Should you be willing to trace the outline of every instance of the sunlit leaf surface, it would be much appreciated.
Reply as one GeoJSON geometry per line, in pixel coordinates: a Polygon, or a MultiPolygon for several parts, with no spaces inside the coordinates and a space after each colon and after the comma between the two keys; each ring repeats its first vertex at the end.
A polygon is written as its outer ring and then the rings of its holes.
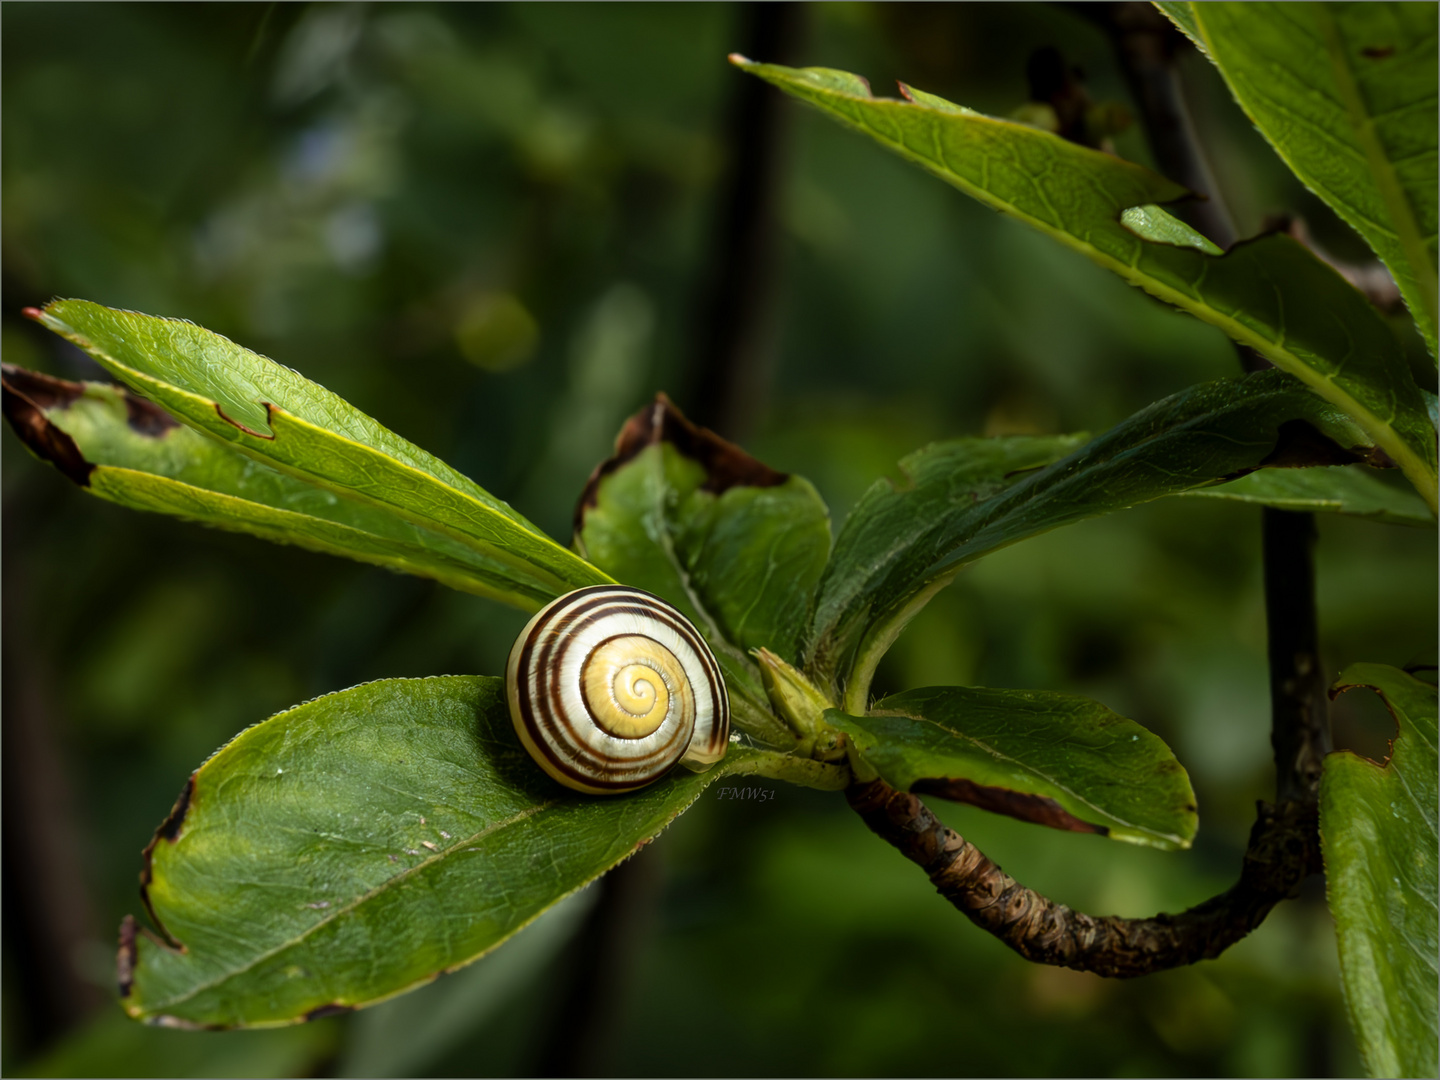
{"type": "Polygon", "coordinates": [[[828,69],[794,69],[733,58],[733,62],[819,109],[996,210],[1018,218],[1162,300],[1224,330],[1238,342],[1252,347],[1354,417],[1401,467],[1426,500],[1436,505],[1436,434],[1396,338],[1365,298],[1336,272],[1287,235],[1273,234],[1237,244],[1221,257],[1203,252],[1202,246],[1131,229],[1121,220],[1126,211],[1172,202],[1188,194],[1184,188],[1140,166],[1020,123],[996,119],[907,87],[908,101],[873,98],[863,79],[828,69]]]}
{"type": "Polygon", "coordinates": [[[331,392],[291,370],[194,324],[106,308],[86,301],[64,300],[49,303],[36,319],[89,353],[113,376],[187,424],[287,474],[379,508],[476,549],[487,561],[502,564],[516,589],[544,598],[607,580],[599,571],[552,541],[511,508],[429,454],[391,432],[331,392]]]}
{"type": "Polygon", "coordinates": [[[228,444],[180,424],[157,408],[114,385],[65,382],[7,366],[5,373],[7,407],[28,445],[94,494],[134,509],[164,513],[209,525],[434,578],[450,586],[524,607],[546,603],[550,594],[476,548],[415,524],[378,506],[346,498],[265,465],[228,444]]]}
{"type": "Polygon", "coordinates": [[[319,698],[244,731],[198,769],[145,855],[144,893],[154,919],[180,948],[132,932],[121,958],[122,1002],[131,1016],[164,1023],[227,1027],[280,1024],[348,1010],[404,991],[486,953],[553,904],[634,853],[746,755],[738,746],[708,774],[678,771],[640,792],[604,799],[577,795],[554,784],[530,759],[513,733],[501,679],[480,676],[378,681],[319,698]]]}

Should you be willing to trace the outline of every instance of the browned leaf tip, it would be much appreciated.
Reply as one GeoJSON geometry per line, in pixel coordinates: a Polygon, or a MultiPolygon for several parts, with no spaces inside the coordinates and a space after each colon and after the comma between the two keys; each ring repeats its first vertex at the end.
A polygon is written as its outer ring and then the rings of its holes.
{"type": "MultiPolygon", "coordinates": [[[[9,364],[0,364],[6,386],[21,394],[41,409],[47,411],[66,408],[85,395],[86,384],[57,378],[9,364]]],[[[139,434],[160,438],[170,430],[181,426],[178,421],[158,405],[122,387],[106,384],[120,392],[125,403],[128,425],[139,434]]]]}
{"type": "MultiPolygon", "coordinates": [[[[3,385],[3,411],[16,433],[37,456],[51,463],[75,483],[87,487],[95,465],[87,461],[72,437],[51,422],[46,413],[67,408],[85,394],[85,384],[61,379],[4,363],[0,368],[3,385]]],[[[156,438],[179,426],[179,422],[157,405],[121,388],[129,426],[139,434],[156,438]]]]}
{"type": "Polygon", "coordinates": [[[596,467],[583,489],[574,517],[574,527],[577,534],[582,529],[586,512],[598,503],[598,487],[602,480],[623,466],[649,446],[667,442],[685,456],[699,463],[707,476],[701,489],[717,494],[737,486],[770,487],[784,483],[789,476],[770,468],[713,432],[690,422],[662,391],[654,400],[627,420],[616,440],[614,455],[596,467]]]}
{"type": "Polygon", "coordinates": [[[80,486],[88,486],[90,475],[95,466],[86,460],[72,437],[50,422],[45,413],[46,408],[66,405],[84,392],[81,386],[7,365],[0,376],[0,408],[16,434],[36,456],[51,463],[68,478],[80,486]]]}
{"type": "Polygon", "coordinates": [[[965,779],[925,779],[914,784],[911,789],[914,793],[935,795],[953,801],[964,803],[1024,821],[1067,831],[1108,835],[1108,827],[1083,821],[1069,813],[1055,800],[1044,796],[1023,793],[1001,787],[981,785],[965,779]]]}
{"type": "Polygon", "coordinates": [[[125,998],[130,995],[133,985],[135,968],[138,954],[136,941],[137,933],[137,925],[133,916],[128,914],[123,918],[120,928],[119,945],[116,962],[118,991],[121,998],[125,998]]]}
{"type": "Polygon", "coordinates": [[[142,852],[142,869],[140,873],[140,895],[152,923],[164,936],[168,945],[183,952],[186,947],[171,935],[155,912],[149,896],[149,887],[153,880],[153,854],[158,844],[163,840],[173,844],[179,837],[184,820],[193,801],[196,779],[192,772],[171,811],[142,852]]]}

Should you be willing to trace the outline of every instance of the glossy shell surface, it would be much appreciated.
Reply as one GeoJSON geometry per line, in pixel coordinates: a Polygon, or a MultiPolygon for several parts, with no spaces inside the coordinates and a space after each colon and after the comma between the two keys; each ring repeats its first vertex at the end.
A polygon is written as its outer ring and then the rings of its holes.
{"type": "Polygon", "coordinates": [[[663,776],[678,762],[702,770],[722,758],[729,742],[729,704],[719,666],[697,629],[674,607],[647,592],[620,586],[595,586],[564,595],[538,612],[518,637],[508,660],[506,678],[511,719],[525,748],[551,777],[574,790],[595,794],[613,794],[640,788],[663,776]]]}

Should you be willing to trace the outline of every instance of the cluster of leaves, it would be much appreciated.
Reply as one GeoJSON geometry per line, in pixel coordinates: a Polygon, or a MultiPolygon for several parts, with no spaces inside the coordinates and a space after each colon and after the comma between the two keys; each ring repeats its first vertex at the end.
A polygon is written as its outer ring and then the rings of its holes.
{"type": "MultiPolygon", "coordinates": [[[[632,420],[582,496],[572,552],[475,484],[303,376],[198,327],[68,299],[33,316],[87,352],[129,390],[6,370],[5,414],[30,447],[95,494],[125,504],[418,574],[529,612],[570,589],[615,580],[647,589],[681,607],[710,641],[723,667],[741,740],[711,772],[675,775],[629,797],[601,800],[561,792],[530,763],[511,733],[501,680],[477,675],[379,681],[316,699],[244,731],[196,770],[145,854],[144,893],[158,936],[128,921],[122,932],[121,994],[133,1017],[202,1028],[282,1024],[376,1002],[471,961],[650,840],[719,778],[751,773],[832,790],[869,775],[1048,825],[1176,850],[1190,844],[1197,824],[1190,782],[1168,748],[1140,725],[1074,695],[974,688],[927,688],[869,701],[875,666],[914,615],[969,562],[1049,529],[1163,497],[1196,493],[1430,525],[1435,504],[1435,427],[1390,330],[1349,283],[1291,238],[1270,235],[1223,252],[1160,207],[1189,193],[1141,167],[907,88],[907,102],[874,99],[855,75],[736,62],[1003,212],[1017,217],[1264,355],[1280,369],[1193,387],[1148,407],[1094,440],[1073,436],[966,439],[926,447],[902,462],[903,483],[877,482],[831,538],[827,508],[807,480],[775,472],[684,419],[663,397],[632,420]],[[1402,492],[1343,462],[1398,463],[1422,498],[1402,492]]],[[[1407,1067],[1434,1045],[1415,1035],[1426,1001],[1387,1009],[1414,982],[1405,966],[1434,952],[1435,859],[1413,837],[1435,827],[1434,787],[1395,814],[1381,802],[1434,770],[1434,693],[1400,672],[1362,670],[1341,681],[1380,689],[1401,724],[1401,742],[1386,769],[1352,758],[1327,771],[1323,823],[1350,1001],[1372,1068],[1407,1067]],[[1367,828],[1387,838],[1394,888],[1357,837],[1367,828]],[[1407,934],[1399,963],[1372,942],[1390,940],[1407,934]]],[[[1368,138],[1331,200],[1395,240],[1388,246],[1362,230],[1395,273],[1433,350],[1435,227],[1423,169],[1367,114],[1348,126],[1368,138]]],[[[1288,13],[1242,14],[1165,5],[1218,64],[1260,127],[1308,182],[1305,162],[1334,157],[1248,100],[1240,74],[1286,57],[1250,55],[1288,13]]],[[[1373,27],[1324,16],[1337,61],[1364,55],[1373,27]]],[[[1341,105],[1380,110],[1353,73],[1341,105]]],[[[1403,25],[1385,57],[1410,57],[1416,34],[1403,25]]]]}

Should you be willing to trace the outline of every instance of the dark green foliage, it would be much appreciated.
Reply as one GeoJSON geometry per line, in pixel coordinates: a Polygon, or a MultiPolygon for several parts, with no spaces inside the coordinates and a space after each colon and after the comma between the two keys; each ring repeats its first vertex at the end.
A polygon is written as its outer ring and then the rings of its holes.
{"type": "MultiPolygon", "coordinates": [[[[1149,169],[1133,131],[1108,155],[916,90],[891,103],[843,71],[742,64],[1039,233],[993,218],[814,118],[795,118],[793,190],[777,202],[789,281],[774,383],[755,371],[748,455],[649,398],[663,384],[696,413],[685,312],[715,253],[699,239],[719,172],[722,104],[743,76],[718,62],[737,32],[728,8],[204,8],[185,21],[152,8],[54,9],[6,9],[6,299],[48,304],[37,317],[134,392],[96,383],[95,365],[5,313],[6,360],[82,383],[6,368],[6,415],[30,449],[103,499],[310,550],[288,553],[80,500],[14,453],[7,456],[7,612],[7,768],[37,760],[16,737],[47,711],[75,729],[104,916],[128,910],[133,856],[185,774],[201,764],[144,854],[142,884],[154,931],[126,921],[120,959],[122,1003],[135,1018],[221,1028],[317,1021],[291,1032],[177,1035],[98,1019],[41,1059],[20,1043],[33,1073],[197,1073],[532,1072],[564,990],[562,957],[596,891],[564,899],[694,809],[637,867],[671,859],[671,889],[605,1067],[632,1072],[929,1072],[1342,1073],[1354,1067],[1326,957],[1328,917],[1312,900],[1281,907],[1255,938],[1214,964],[1124,988],[1023,965],[974,932],[843,812],[832,792],[856,774],[1009,815],[953,814],[963,832],[1026,882],[1076,906],[1141,916],[1191,905],[1228,884],[1267,759],[1253,508],[1216,499],[1373,518],[1324,522],[1320,572],[1327,657],[1361,663],[1340,682],[1380,688],[1400,726],[1397,755],[1382,767],[1347,754],[1326,763],[1324,826],[1346,1001],[1371,1072],[1433,1070],[1433,993],[1434,861],[1401,859],[1417,833],[1434,850],[1434,790],[1387,820],[1384,803],[1433,759],[1434,692],[1397,669],[1433,634],[1435,432],[1402,328],[1292,238],[1270,235],[1222,252],[1164,209],[1186,192],[1149,169]],[[612,579],[660,593],[692,617],[721,660],[741,738],[721,765],[612,800],[565,793],[532,767],[509,728],[498,674],[521,616],[568,589],[612,579]],[[1284,369],[1239,379],[1222,341],[1122,281],[1215,325],[1284,369]],[[733,1036],[712,1051],[646,1018],[685,1009],[733,1036]],[[1162,857],[1033,824],[1179,850],[1195,838],[1197,792],[1203,831],[1193,853],[1162,857]],[[429,581],[375,574],[309,553],[339,554],[429,581]],[[402,1001],[327,1020],[455,971],[402,1001]],[[1397,461],[1419,497],[1367,466],[1397,461]],[[963,1060],[923,1032],[943,1029],[971,1048],[963,1060]],[[514,945],[457,972],[540,915],[514,945]],[[635,408],[613,456],[581,483],[635,408]]],[[[1384,257],[1434,352],[1433,91],[1433,4],[1387,22],[1355,5],[1166,5],[1287,163],[1384,257]],[[1254,71],[1279,63],[1337,101],[1363,144],[1330,183],[1313,145],[1275,122],[1254,71]],[[1310,64],[1277,29],[1298,19],[1352,67],[1310,64]]],[[[905,75],[920,42],[952,55],[928,86],[996,114],[1022,102],[1012,78],[1039,35],[1062,33],[1107,90],[1108,44],[1049,8],[926,10],[814,8],[816,59],[905,75]]],[[[53,867],[12,808],[76,810],[7,773],[7,881],[43,880],[53,867]]],[[[1343,230],[1253,139],[1250,184],[1343,230]]],[[[1252,137],[1196,56],[1224,135],[1252,137]]],[[[36,965],[10,952],[6,1022],[36,965]]],[[[1337,708],[1341,744],[1368,747],[1350,695],[1337,708]]]]}

